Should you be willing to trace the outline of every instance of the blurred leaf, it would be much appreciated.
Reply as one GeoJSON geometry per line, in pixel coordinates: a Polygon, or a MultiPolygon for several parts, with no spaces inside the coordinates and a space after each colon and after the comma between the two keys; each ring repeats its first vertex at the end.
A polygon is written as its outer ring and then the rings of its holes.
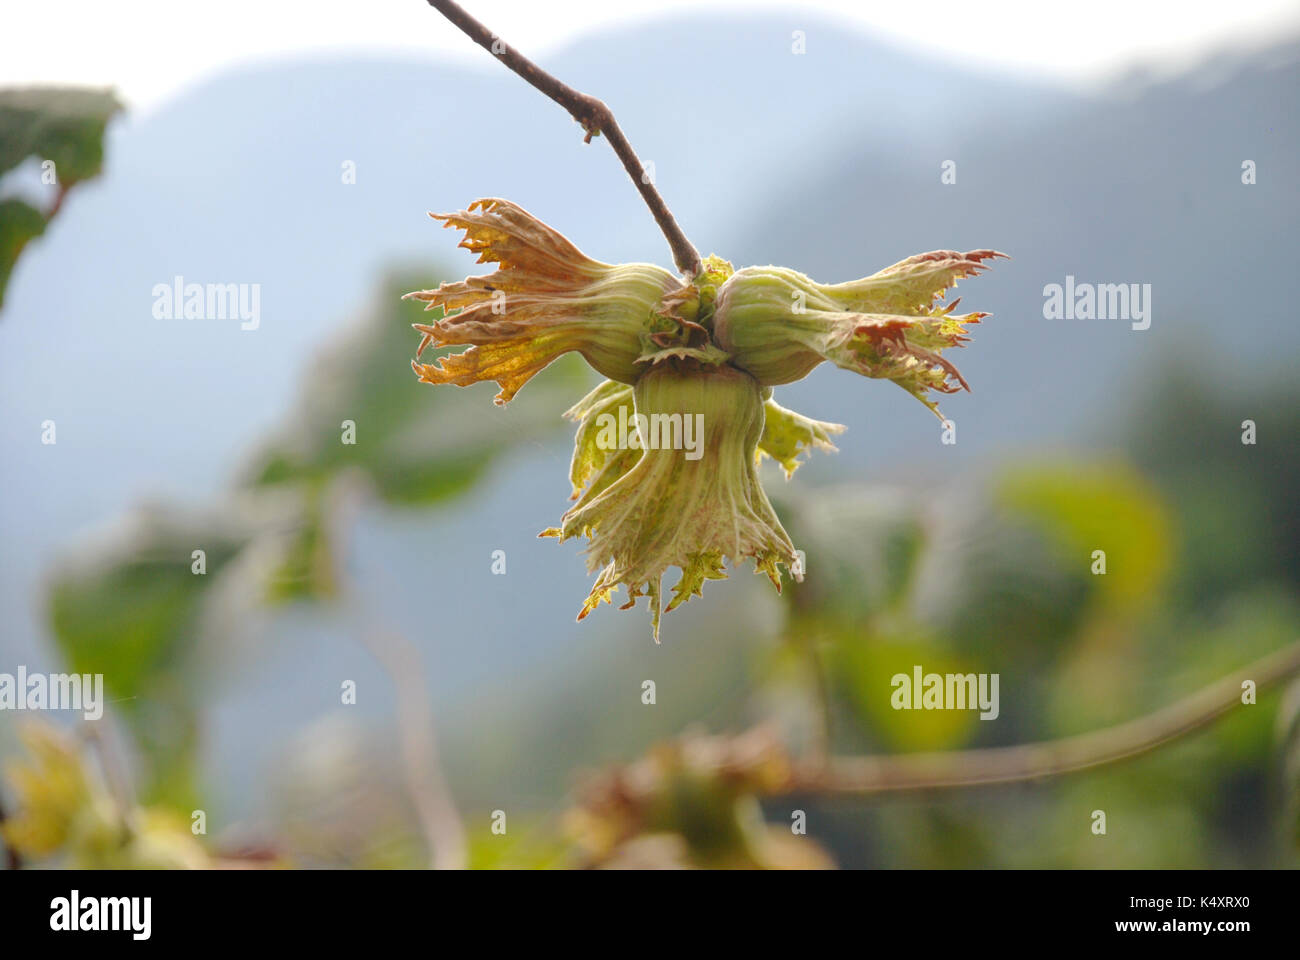
{"type": "Polygon", "coordinates": [[[57,852],[68,843],[83,809],[93,808],[91,775],[84,764],[76,745],[69,736],[42,720],[25,724],[19,728],[19,738],[26,752],[24,759],[6,764],[5,774],[17,803],[17,811],[0,825],[4,840],[26,858],[45,858],[57,852]]]}
{"type": "Polygon", "coordinates": [[[1182,538],[1179,560],[1182,604],[1196,608],[1216,603],[1232,590],[1248,587],[1263,578],[1281,578],[1295,591],[1300,585],[1300,511],[1291,508],[1300,482],[1300,445],[1293,441],[1300,432],[1300,389],[1286,367],[1287,357],[1275,356],[1279,372],[1272,376],[1256,364],[1257,376],[1245,386],[1225,383],[1218,357],[1208,344],[1198,353],[1186,347],[1167,354],[1161,366],[1145,380],[1144,395],[1132,404],[1146,415],[1128,419],[1131,434],[1128,444],[1136,461],[1162,484],[1180,515],[1182,538]],[[1255,423],[1255,443],[1242,443],[1243,424],[1247,419],[1255,423]]]}
{"type": "Polygon", "coordinates": [[[57,646],[73,671],[103,674],[111,699],[119,703],[151,765],[147,794],[177,802],[191,791],[198,714],[185,665],[202,631],[218,620],[218,633],[242,630],[237,615],[221,619],[213,607],[228,607],[238,613],[250,607],[248,594],[268,603],[335,598],[341,588],[334,529],[340,520],[336,492],[358,488],[351,481],[364,476],[380,498],[392,504],[430,504],[462,494],[481,478],[494,460],[513,447],[541,444],[538,435],[563,425],[561,414],[589,379],[580,360],[558,362],[531,383],[507,411],[492,406],[490,392],[421,386],[406,362],[419,339],[409,327],[421,311],[399,295],[418,284],[409,278],[390,280],[380,306],[363,325],[315,363],[293,430],[259,457],[252,486],[240,499],[205,511],[146,509],[116,538],[86,547],[54,572],[49,591],[49,614],[57,646]],[[213,587],[229,569],[236,594],[210,604],[213,587]],[[192,552],[206,550],[206,574],[192,573],[192,552]]]}
{"type": "Polygon", "coordinates": [[[43,233],[47,222],[44,214],[22,201],[13,198],[0,200],[0,306],[3,306],[4,295],[13,267],[22,251],[29,241],[43,233]]]}
{"type": "Polygon", "coordinates": [[[102,542],[85,544],[52,573],[47,603],[56,643],[73,672],[103,673],[106,687],[130,711],[132,703],[161,672],[169,670],[185,647],[186,632],[195,624],[199,601],[224,567],[248,541],[252,533],[220,513],[193,515],[149,506],[141,509],[121,531],[102,542]],[[205,550],[206,575],[192,572],[193,550],[205,550]]]}
{"type": "MultiPolygon", "coordinates": [[[[513,817],[508,821],[509,829],[505,835],[491,833],[490,824],[468,835],[468,869],[483,870],[496,869],[533,870],[562,869],[572,865],[569,845],[543,823],[526,821],[521,817],[513,817]]],[[[485,824],[489,824],[491,818],[481,813],[478,818],[485,824]]]]}
{"type": "Polygon", "coordinates": [[[341,591],[339,559],[335,554],[332,517],[327,515],[329,506],[329,492],[312,485],[303,492],[304,506],[301,524],[280,541],[278,561],[266,581],[264,600],[273,605],[305,600],[326,601],[336,598],[341,591]]]}
{"type": "Polygon", "coordinates": [[[0,173],[13,168],[30,155],[55,162],[59,184],[66,188],[100,173],[103,159],[103,136],[108,120],[123,107],[112,91],[80,88],[56,88],[27,87],[0,90],[0,173]]]}
{"type": "MultiPolygon", "coordinates": [[[[897,635],[882,641],[863,642],[860,638],[846,637],[833,648],[833,675],[838,685],[846,694],[867,731],[884,744],[903,751],[948,749],[963,746],[977,733],[980,722],[978,709],[893,709],[892,698],[896,690],[891,681],[900,673],[913,680],[915,666],[920,666],[924,674],[963,674],[980,672],[921,638],[909,640],[897,635]]],[[[913,691],[915,698],[920,699],[921,691],[913,691]]]]}
{"type": "Polygon", "coordinates": [[[147,799],[184,805],[192,795],[197,732],[196,677],[184,668],[196,646],[202,605],[223,571],[248,543],[258,522],[235,508],[196,515],[153,507],[141,509],[126,525],[99,542],[82,543],[78,554],[66,558],[51,574],[46,602],[54,641],[71,672],[103,674],[106,699],[124,716],[149,763],[142,795],[147,799]],[[193,551],[203,550],[206,573],[193,573],[193,551]]]}
{"type": "MultiPolygon", "coordinates": [[[[1206,869],[1208,849],[1204,836],[1206,823],[1179,787],[1168,780],[1174,765],[1163,763],[1164,754],[1139,759],[1128,766],[1103,769],[1063,781],[1057,789],[1060,799],[1048,809],[1037,831],[1037,843],[1030,842],[1004,851],[1014,868],[1064,863],[1083,869],[1133,869],[1155,865],[1167,870],[1206,869]],[[1093,810],[1105,812],[1107,833],[1103,836],[1091,833],[1093,810]]],[[[1193,776],[1183,783],[1196,781],[1193,776]]]]}
{"type": "Polygon", "coordinates": [[[931,590],[927,598],[932,610],[926,621],[938,624],[953,646],[973,656],[1017,666],[1029,675],[1036,675],[1066,652],[1083,619],[1091,585],[1087,566],[1075,563],[1051,543],[1049,537],[1027,519],[999,508],[981,497],[960,533],[936,558],[942,590],[931,590]]]}
{"type": "Polygon", "coordinates": [[[419,340],[410,323],[429,320],[418,301],[401,301],[404,291],[427,284],[428,277],[390,276],[382,285],[378,301],[359,326],[320,355],[309,369],[303,397],[283,434],[264,449],[251,470],[251,483],[262,485],[324,481],[344,469],[357,468],[370,478],[379,497],[392,504],[429,505],[460,495],[480,480],[495,459],[512,448],[541,446],[543,437],[564,425],[561,414],[587,387],[593,377],[577,356],[560,358],[504,408],[493,406],[491,384],[465,388],[433,387],[419,382],[408,366],[419,340]],[[354,443],[344,443],[345,420],[354,425],[354,443]]]}
{"type": "Polygon", "coordinates": [[[0,175],[32,156],[53,162],[57,186],[56,198],[48,214],[14,198],[0,201],[0,307],[14,263],[28,242],[41,234],[67,190],[79,182],[98,175],[102,167],[104,130],[110,118],[122,107],[112,91],[77,88],[30,88],[0,89],[0,175]]]}
{"type": "Polygon", "coordinates": [[[6,839],[26,858],[41,860],[57,857],[59,863],[77,869],[196,869],[209,866],[206,852],[190,832],[188,819],[162,808],[136,808],[123,811],[87,758],[82,744],[43,721],[29,721],[20,734],[27,749],[26,762],[13,763],[7,771],[19,804],[14,817],[1,825],[6,839]]]}
{"type": "Polygon", "coordinates": [[[1286,535],[1280,515],[1267,487],[1255,482],[1241,470],[1213,464],[1200,464],[1161,486],[1168,490],[1171,505],[1179,516],[1180,547],[1178,555],[1179,607],[1207,610],[1237,590],[1249,590],[1263,579],[1278,577],[1278,555],[1287,553],[1281,541],[1286,535]]]}
{"type": "Polygon", "coordinates": [[[926,542],[921,519],[923,504],[896,490],[866,487],[818,491],[817,497],[793,497],[779,505],[797,544],[806,552],[806,580],[788,587],[797,619],[840,621],[861,627],[866,619],[892,611],[906,602],[926,542]]]}
{"type": "Polygon", "coordinates": [[[1079,463],[1021,467],[1003,473],[996,492],[1002,505],[1038,523],[1056,541],[1063,563],[1091,573],[1094,550],[1105,552],[1105,574],[1092,577],[1100,601],[1118,612],[1135,613],[1154,604],[1170,567],[1170,523],[1159,494],[1129,466],[1118,463],[1093,465],[1079,463]]]}

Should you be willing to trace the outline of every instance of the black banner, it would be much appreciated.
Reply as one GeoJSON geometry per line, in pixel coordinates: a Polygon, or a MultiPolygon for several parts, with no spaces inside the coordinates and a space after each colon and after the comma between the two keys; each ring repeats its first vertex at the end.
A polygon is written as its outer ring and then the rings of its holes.
{"type": "Polygon", "coordinates": [[[545,946],[623,927],[629,936],[689,929],[705,922],[713,932],[742,939],[798,930],[801,937],[840,936],[850,928],[863,944],[905,938],[929,948],[951,944],[982,950],[1029,935],[1076,943],[1135,941],[1143,945],[1167,944],[1176,949],[1196,940],[1230,948],[1258,936],[1279,937],[1294,928],[1296,874],[1285,872],[926,872],[652,873],[648,872],[476,873],[234,870],[201,872],[0,871],[0,917],[7,946],[77,940],[77,946],[198,943],[215,947],[285,941],[298,947],[368,945],[415,935],[436,946],[441,937],[467,935],[494,949],[506,940],[545,946]]]}

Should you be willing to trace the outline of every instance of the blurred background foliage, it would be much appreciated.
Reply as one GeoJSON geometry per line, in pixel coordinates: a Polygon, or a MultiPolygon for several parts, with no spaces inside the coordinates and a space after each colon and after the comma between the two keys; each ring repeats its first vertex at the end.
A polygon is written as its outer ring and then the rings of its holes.
{"type": "Polygon", "coordinates": [[[251,615],[258,606],[324,604],[331,615],[345,616],[346,565],[338,546],[357,510],[369,501],[400,509],[433,507],[469,493],[494,462],[514,444],[527,443],[564,425],[548,412],[595,378],[575,356],[556,363],[532,386],[544,403],[499,411],[483,403],[482,390],[417,391],[392,371],[411,350],[411,322],[424,320],[422,305],[400,299],[420,282],[413,276],[393,275],[382,282],[375,308],[352,333],[322,351],[282,432],[262,445],[225,503],[213,507],[147,504],[102,544],[51,575],[47,612],[56,642],[72,671],[105,675],[109,696],[120,703],[147,762],[145,797],[182,805],[196,801],[191,776],[200,664],[194,662],[195,637],[219,646],[225,639],[211,633],[249,628],[232,610],[251,615]],[[197,570],[194,550],[203,550],[203,572],[197,570]]]}
{"type": "MultiPolygon", "coordinates": [[[[1081,733],[1147,713],[1296,638],[1300,620],[1300,444],[1300,395],[1293,378],[1224,378],[1212,355],[1185,345],[1116,394],[1130,411],[1094,450],[1000,458],[952,481],[933,475],[875,483],[783,478],[776,463],[762,467],[771,498],[808,560],[807,578],[774,601],[741,574],[709,588],[705,609],[681,618],[651,669],[634,613],[616,649],[593,655],[584,672],[555,671],[544,702],[471,695],[433,708],[461,719],[440,732],[447,776],[467,826],[472,867],[653,866],[766,867],[1271,867],[1295,865],[1300,747],[1300,686],[1233,713],[1208,731],[1123,765],[1051,782],[890,799],[767,797],[791,752],[880,753],[1005,745],[1081,733]],[[889,678],[917,664],[932,672],[999,673],[1003,702],[996,723],[962,711],[893,711],[889,678]],[[646,729],[625,706],[643,675],[655,676],[672,740],[646,729]],[[528,717],[513,737],[477,735],[483,716],[528,717]],[[1258,421],[1258,443],[1239,442],[1244,417],[1258,421]],[[490,830],[496,808],[509,807],[506,836],[490,830]],[[1090,832],[1092,810],[1107,811],[1107,836],[1090,832]],[[807,816],[808,837],[790,832],[795,810],[807,816]],[[502,800],[502,783],[527,784],[502,800]]],[[[78,543],[47,577],[43,603],[50,635],[66,670],[104,674],[114,735],[89,739],[36,724],[7,761],[4,837],[28,862],[97,866],[423,866],[430,857],[390,725],[351,721],[341,707],[302,728],[261,784],[263,815],[195,840],[188,828],[193,810],[207,806],[202,737],[216,675],[228,682],[294,617],[351,630],[383,608],[348,549],[360,510],[403,524],[424,511],[451,511],[511,473],[518,454],[564,450],[562,412],[597,380],[575,357],[555,363],[504,410],[491,406],[492,384],[459,390],[422,388],[405,369],[422,309],[399,295],[437,282],[426,269],[389,271],[375,286],[371,308],[347,331],[322,335],[294,405],[215,502],[146,502],[109,530],[78,543]]],[[[99,171],[103,128],[118,106],[109,93],[0,93],[0,172],[32,156],[57,160],[64,188],[99,171]]],[[[47,215],[23,203],[0,211],[0,291],[24,242],[40,232],[47,215]]],[[[439,605],[500,603],[408,577],[388,570],[401,589],[427,593],[426,614],[435,625],[439,605]]]]}
{"type": "Polygon", "coordinates": [[[79,89],[25,88],[21,89],[0,89],[0,176],[33,158],[53,166],[42,170],[43,181],[56,187],[53,203],[43,210],[17,197],[0,198],[0,307],[14,264],[28,242],[41,234],[61,205],[66,192],[78,183],[97,176],[102,168],[104,132],[110,118],[122,108],[112,91],[79,89]]]}
{"type": "MultiPolygon", "coordinates": [[[[1263,429],[1290,432],[1299,406],[1287,385],[1230,405],[1193,364],[1164,370],[1134,433],[1102,459],[1057,458],[998,464],[974,488],[787,485],[772,464],[766,481],[810,567],[804,583],[786,585],[776,635],[717,668],[743,691],[730,720],[767,719],[795,749],[828,731],[834,753],[939,750],[1008,744],[1088,731],[1154,710],[1293,638],[1300,620],[1294,542],[1277,531],[1294,521],[1291,498],[1300,461],[1294,445],[1205,444],[1206,434],[1239,432],[1238,409],[1274,411],[1263,429]],[[1001,717],[986,724],[972,711],[895,711],[889,706],[890,678],[916,664],[935,672],[998,672],[1002,683],[1001,717]],[[1105,550],[1105,575],[1093,574],[1097,549],[1105,550]]],[[[392,277],[363,324],[312,363],[302,403],[281,436],[266,442],[225,506],[145,506],[123,531],[50,574],[50,625],[69,670],[102,674],[141,766],[140,801],[182,817],[201,803],[195,762],[203,705],[200,647],[250,627],[230,611],[309,602],[345,617],[346,561],[336,553],[349,515],[337,491],[349,486],[393,509],[435,508],[471,494],[506,449],[563,427],[555,412],[593,380],[578,364],[559,363],[529,387],[534,402],[495,411],[481,391],[395,389],[382,360],[407,354],[414,306],[398,299],[415,278],[392,277]],[[340,444],[341,420],[354,419],[363,443],[340,444]],[[193,544],[206,550],[206,576],[192,573],[193,544]]],[[[471,862],[477,866],[1128,866],[1283,866],[1294,855],[1280,825],[1287,804],[1273,695],[1202,734],[1134,762],[1052,783],[901,800],[763,800],[763,789],[716,758],[690,764],[701,730],[652,749],[638,773],[553,771],[563,790],[576,789],[573,808],[520,818],[504,838],[485,827],[470,832],[471,862]],[[811,838],[801,844],[786,825],[795,807],[808,813],[811,838]],[[1108,837],[1089,833],[1090,812],[1107,810],[1108,837]]],[[[427,856],[387,735],[340,724],[305,732],[266,788],[277,800],[268,863],[418,867],[427,856]]],[[[575,753],[635,755],[636,739],[617,729],[575,731],[560,716],[538,743],[578,736],[575,753]]],[[[479,758],[485,765],[522,763],[534,743],[496,743],[479,758]]],[[[749,599],[734,578],[716,587],[724,623],[749,599]]],[[[704,668],[683,639],[683,660],[658,682],[704,668]]],[[[73,863],[102,862],[70,839],[73,863]]],[[[47,850],[15,831],[13,840],[31,856],[47,850]]],[[[745,741],[741,735],[710,747],[724,752],[745,741]]]]}

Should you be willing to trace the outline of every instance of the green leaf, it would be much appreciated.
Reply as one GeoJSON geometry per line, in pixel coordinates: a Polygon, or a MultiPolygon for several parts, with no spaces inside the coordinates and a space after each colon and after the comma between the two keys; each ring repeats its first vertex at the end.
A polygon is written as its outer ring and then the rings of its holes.
{"type": "Polygon", "coordinates": [[[4,295],[10,275],[18,257],[29,241],[43,233],[47,222],[46,215],[21,200],[11,198],[0,201],[0,307],[3,307],[4,295]]]}
{"type": "Polygon", "coordinates": [[[466,492],[498,457],[512,449],[540,446],[546,436],[564,426],[562,412],[589,386],[592,376],[577,356],[563,357],[532,381],[507,408],[493,405],[491,384],[477,384],[467,388],[421,384],[408,366],[420,339],[409,325],[429,319],[418,302],[401,300],[401,292],[427,283],[428,277],[390,276],[382,286],[379,301],[352,332],[334,341],[309,367],[300,402],[280,435],[266,446],[251,470],[249,482],[257,486],[327,482],[345,470],[359,470],[370,479],[378,496],[390,504],[429,505],[447,500],[466,492]]]}
{"type": "Polygon", "coordinates": [[[335,552],[335,538],[331,529],[332,513],[330,502],[331,492],[312,485],[304,491],[300,524],[276,540],[277,562],[265,586],[264,601],[273,605],[309,600],[328,601],[337,598],[341,590],[339,560],[335,552]]]}
{"type": "Polygon", "coordinates": [[[103,673],[110,696],[121,699],[126,710],[158,675],[173,666],[205,591],[248,539],[222,516],[197,517],[153,507],[141,510],[121,533],[96,548],[82,548],[82,554],[64,561],[51,575],[48,603],[56,643],[74,672],[103,673]],[[204,550],[206,574],[193,573],[193,551],[204,550]]]}
{"type": "MultiPolygon", "coordinates": [[[[982,668],[958,660],[915,628],[901,625],[884,638],[865,639],[848,630],[831,649],[832,675],[838,687],[847,697],[864,729],[897,750],[936,750],[962,747],[980,731],[979,709],[895,709],[892,702],[895,695],[903,696],[901,682],[895,685],[895,677],[901,674],[911,685],[917,665],[922,668],[922,675],[977,674],[982,668]]],[[[921,701],[922,691],[913,691],[916,703],[921,701]]]]}
{"type": "Polygon", "coordinates": [[[103,160],[103,137],[107,122],[122,106],[110,90],[35,87],[0,89],[0,175],[32,156],[54,163],[55,189],[48,213],[15,199],[0,200],[0,308],[14,263],[29,241],[42,233],[70,187],[100,173],[103,160]]]}
{"type": "Polygon", "coordinates": [[[50,576],[47,605],[55,643],[71,672],[102,674],[106,701],[125,718],[149,762],[144,798],[183,804],[192,793],[193,749],[197,734],[196,699],[183,666],[195,643],[201,606],[216,580],[249,539],[234,515],[221,512],[198,516],[151,508],[143,510],[114,536],[96,545],[82,546],[80,554],[64,561],[50,576]],[[194,573],[194,550],[205,552],[206,574],[194,573]]]}
{"type": "MultiPolygon", "coordinates": [[[[884,488],[853,486],[818,491],[815,497],[793,497],[779,505],[797,546],[804,551],[807,567],[804,581],[787,586],[796,623],[840,624],[859,631],[869,630],[872,621],[894,614],[908,602],[919,566],[928,545],[924,514],[927,504],[923,498],[884,488]]],[[[802,448],[790,447],[794,456],[802,448]]]]}
{"type": "Polygon", "coordinates": [[[1038,524],[1055,543],[1063,561],[1070,568],[1091,572],[1099,603],[1120,613],[1132,613],[1148,608],[1158,597],[1171,565],[1171,524],[1160,494],[1130,466],[1122,463],[1050,464],[1017,468],[1004,474],[998,486],[998,498],[1005,507],[1038,524]],[[1100,572],[1098,551],[1104,552],[1105,574],[1100,572]]]}
{"type": "Polygon", "coordinates": [[[31,155],[54,162],[58,183],[65,189],[78,182],[99,175],[102,165],[104,132],[109,119],[123,107],[111,90],[30,87],[0,90],[0,173],[11,169],[31,155]]]}

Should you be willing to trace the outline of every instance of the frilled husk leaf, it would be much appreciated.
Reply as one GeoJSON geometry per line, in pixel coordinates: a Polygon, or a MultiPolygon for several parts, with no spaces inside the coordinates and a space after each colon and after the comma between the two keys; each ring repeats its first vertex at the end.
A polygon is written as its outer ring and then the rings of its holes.
{"type": "Polygon", "coordinates": [[[867,278],[842,284],[821,284],[796,271],[778,267],[750,267],[736,272],[720,289],[712,322],[715,339],[736,364],[768,386],[794,382],[825,360],[868,377],[893,380],[937,413],[937,405],[929,393],[951,393],[969,386],[957,370],[940,352],[967,342],[965,325],[980,322],[988,313],[953,314],[957,301],[943,308],[935,304],[959,279],[977,275],[985,268],[983,261],[1005,255],[989,250],[967,252],[937,251],[908,258],[867,278]]]}
{"type": "Polygon", "coordinates": [[[841,433],[846,429],[844,425],[814,420],[782,407],[769,397],[764,403],[765,423],[755,454],[760,461],[763,456],[771,457],[781,466],[788,479],[802,462],[800,455],[809,450],[815,449],[827,452],[838,452],[830,437],[841,433]]]}
{"type": "MultiPolygon", "coordinates": [[[[628,587],[630,607],[640,595],[650,597],[656,641],[658,637],[661,577],[670,565],[683,570],[667,611],[701,592],[705,579],[725,579],[724,560],[736,564],[748,558],[780,588],[779,564],[793,565],[795,551],[761,487],[755,469],[756,448],[765,423],[762,390],[753,378],[731,367],[707,367],[660,364],[648,370],[633,388],[634,413],[650,419],[651,426],[637,422],[640,447],[633,463],[623,450],[607,450],[580,429],[572,474],[576,491],[588,482],[587,490],[564,516],[560,527],[544,531],[542,536],[589,537],[588,567],[599,575],[577,619],[582,619],[622,585],[628,587]],[[690,417],[701,413],[703,433],[700,459],[690,459],[682,449],[655,448],[653,419],[656,415],[690,417]]],[[[616,388],[602,387],[576,408],[585,426],[597,429],[598,412],[611,413],[625,400],[616,388]]]]}
{"type": "MultiPolygon", "coordinates": [[[[600,443],[600,433],[604,415],[617,420],[634,412],[633,387],[605,380],[565,413],[565,417],[579,423],[569,472],[573,490],[570,499],[577,499],[585,493],[587,500],[592,498],[632,468],[640,458],[640,448],[610,449],[600,443]]],[[[768,456],[781,466],[788,479],[802,462],[801,455],[813,449],[831,453],[838,450],[830,438],[844,431],[845,427],[840,424],[815,420],[783,407],[769,396],[764,403],[764,425],[755,452],[757,462],[768,456]]]]}
{"type": "Polygon", "coordinates": [[[565,417],[579,422],[569,476],[573,487],[570,499],[578,499],[585,491],[587,500],[592,499],[635,466],[641,455],[640,447],[613,448],[601,442],[601,432],[606,422],[605,417],[618,418],[634,411],[633,386],[606,380],[566,412],[565,417]]]}
{"type": "Polygon", "coordinates": [[[423,335],[413,367],[423,383],[464,385],[492,379],[502,388],[495,402],[506,404],[529,379],[565,352],[577,351],[602,375],[620,382],[633,384],[644,368],[637,359],[668,344],[686,343],[700,338],[688,328],[695,326],[670,315],[663,298],[669,293],[679,295],[683,282],[667,270],[652,264],[609,265],[587,258],[565,237],[508,200],[482,199],[456,214],[430,214],[447,225],[465,231],[461,246],[479,254],[479,261],[500,264],[495,274],[475,277],[406,295],[425,302],[427,310],[442,309],[445,315],[434,323],[414,325],[423,335]],[[425,349],[468,344],[469,349],[426,364],[417,360],[425,349]]]}

